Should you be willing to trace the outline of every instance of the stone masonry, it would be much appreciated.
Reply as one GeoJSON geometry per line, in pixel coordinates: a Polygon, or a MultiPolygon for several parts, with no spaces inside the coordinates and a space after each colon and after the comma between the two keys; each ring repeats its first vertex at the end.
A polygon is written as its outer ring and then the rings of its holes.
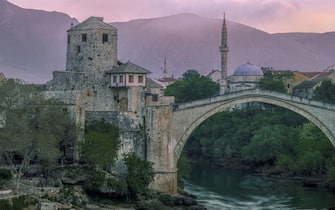
{"type": "MultiPolygon", "coordinates": [[[[124,154],[133,151],[141,158],[146,158],[147,140],[147,131],[145,130],[146,110],[146,106],[159,105],[163,103],[171,103],[171,101],[164,99],[163,95],[162,86],[156,83],[148,77],[149,71],[131,62],[123,63],[117,60],[117,29],[107,23],[103,22],[103,18],[97,17],[91,17],[77,25],[73,26],[67,31],[68,35],[66,63],[66,71],[57,71],[53,73],[53,79],[46,84],[46,89],[45,93],[46,97],[59,99],[66,104],[76,122],[79,127],[84,128],[86,123],[102,119],[117,126],[121,129],[121,137],[122,143],[119,154],[124,154]]],[[[83,135],[80,134],[78,140],[83,140],[83,135]]]]}

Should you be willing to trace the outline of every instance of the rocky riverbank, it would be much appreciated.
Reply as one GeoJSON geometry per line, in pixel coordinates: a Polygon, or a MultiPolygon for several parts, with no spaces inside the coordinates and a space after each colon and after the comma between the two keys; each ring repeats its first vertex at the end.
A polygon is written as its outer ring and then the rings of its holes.
{"type": "Polygon", "coordinates": [[[195,196],[180,191],[180,194],[173,196],[152,191],[149,191],[145,194],[138,195],[137,199],[133,201],[129,201],[125,202],[119,201],[119,204],[111,204],[117,201],[108,200],[100,200],[100,203],[95,200],[90,200],[89,198],[83,191],[79,192],[80,187],[77,186],[67,195],[73,198],[75,193],[76,198],[84,202],[75,204],[69,202],[69,198],[65,198],[61,199],[63,193],[61,188],[51,190],[40,188],[39,190],[35,189],[36,193],[34,194],[16,195],[18,196],[13,195],[9,197],[0,197],[0,209],[12,210],[16,209],[35,210],[49,210],[53,209],[74,210],[147,210],[206,210],[204,206],[198,204],[195,196]]]}
{"type": "MultiPolygon", "coordinates": [[[[77,167],[66,167],[55,170],[51,176],[47,179],[39,177],[23,178],[20,183],[20,196],[12,192],[6,196],[0,197],[0,209],[12,210],[16,209],[37,210],[64,209],[62,210],[101,210],[114,209],[133,210],[131,209],[153,210],[157,209],[162,210],[204,210],[205,208],[197,203],[196,197],[180,190],[177,195],[172,196],[170,195],[146,189],[136,194],[130,194],[126,189],[121,187],[123,182],[121,178],[110,174],[107,178],[100,177],[100,182],[98,174],[91,174],[83,167],[77,167]]],[[[15,189],[15,182],[12,180],[5,186],[9,189],[15,189]]]]}

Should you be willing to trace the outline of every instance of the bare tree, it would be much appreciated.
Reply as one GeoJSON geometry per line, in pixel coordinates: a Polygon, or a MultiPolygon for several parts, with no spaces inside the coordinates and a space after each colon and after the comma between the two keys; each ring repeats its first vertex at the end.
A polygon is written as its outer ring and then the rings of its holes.
{"type": "Polygon", "coordinates": [[[45,100],[39,92],[39,88],[32,85],[26,85],[11,79],[0,84],[0,111],[3,121],[0,131],[0,154],[6,161],[10,167],[12,174],[15,179],[16,187],[15,191],[18,193],[20,180],[24,174],[25,169],[29,166],[32,161],[39,162],[44,167],[46,175],[50,169],[61,155],[59,144],[68,134],[69,130],[75,130],[74,124],[70,119],[68,113],[64,112],[62,108],[65,105],[55,100],[45,100]]]}

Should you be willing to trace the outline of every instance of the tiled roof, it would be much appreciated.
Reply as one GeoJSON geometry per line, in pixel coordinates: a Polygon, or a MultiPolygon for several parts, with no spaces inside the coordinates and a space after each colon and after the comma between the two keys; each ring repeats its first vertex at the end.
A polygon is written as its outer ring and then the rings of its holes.
{"type": "Polygon", "coordinates": [[[316,76],[320,74],[322,72],[300,72],[309,78],[315,77],[316,76]]]}
{"type": "Polygon", "coordinates": [[[105,73],[115,74],[120,73],[130,73],[143,74],[147,74],[151,73],[151,72],[139,66],[128,61],[128,62],[117,67],[105,73]]]}
{"type": "MultiPolygon", "coordinates": [[[[312,88],[317,84],[322,81],[329,79],[329,76],[334,72],[318,72],[318,74],[311,79],[307,81],[302,82],[302,83],[295,87],[298,89],[301,89],[312,88]]],[[[317,72],[312,72],[315,73],[317,72]]]]}
{"type": "Polygon", "coordinates": [[[76,25],[70,28],[68,31],[77,30],[113,30],[117,30],[116,28],[111,25],[104,22],[102,17],[90,17],[84,21],[83,22],[76,25]]]}
{"type": "Polygon", "coordinates": [[[317,75],[314,79],[324,79],[329,77],[329,75],[330,75],[334,72],[319,72],[321,73],[317,75]]]}

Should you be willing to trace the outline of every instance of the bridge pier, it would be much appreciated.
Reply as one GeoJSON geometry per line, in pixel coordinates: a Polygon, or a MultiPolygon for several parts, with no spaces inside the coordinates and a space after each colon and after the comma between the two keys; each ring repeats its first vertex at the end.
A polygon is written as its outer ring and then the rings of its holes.
{"type": "Polygon", "coordinates": [[[175,171],[167,172],[169,171],[163,172],[156,172],[155,175],[154,180],[149,186],[150,189],[156,190],[162,192],[168,193],[173,195],[177,194],[177,170],[175,171]]]}
{"type": "Polygon", "coordinates": [[[154,180],[149,186],[149,188],[162,192],[173,194],[177,194],[177,170],[174,155],[175,141],[172,137],[171,133],[172,129],[173,105],[165,105],[161,106],[157,106],[147,107],[146,112],[146,118],[148,139],[147,144],[147,160],[153,163],[153,167],[155,174],[154,180]]]}

